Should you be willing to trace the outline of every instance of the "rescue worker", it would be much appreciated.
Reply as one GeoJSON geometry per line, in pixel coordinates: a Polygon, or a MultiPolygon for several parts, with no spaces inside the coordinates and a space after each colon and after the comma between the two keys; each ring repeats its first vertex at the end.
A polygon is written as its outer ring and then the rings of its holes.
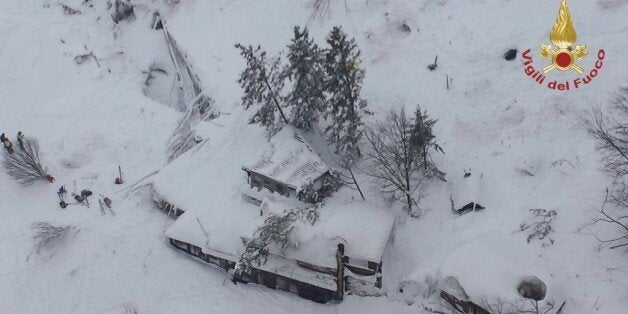
{"type": "Polygon", "coordinates": [[[65,201],[65,196],[67,193],[67,192],[64,186],[62,185],[59,189],[57,193],[59,197],[60,201],[65,201]]]}
{"type": "Polygon", "coordinates": [[[80,195],[85,202],[88,207],[89,205],[88,197],[92,195],[92,192],[90,190],[86,190],[86,189],[81,191],[81,195],[80,195]]]}
{"type": "Polygon", "coordinates": [[[24,150],[24,142],[23,144],[24,139],[24,135],[20,130],[17,134],[17,140],[21,150],[24,150]]]}
{"type": "Polygon", "coordinates": [[[4,143],[3,141],[5,149],[11,154],[13,153],[13,145],[10,140],[5,138],[4,143]]]}

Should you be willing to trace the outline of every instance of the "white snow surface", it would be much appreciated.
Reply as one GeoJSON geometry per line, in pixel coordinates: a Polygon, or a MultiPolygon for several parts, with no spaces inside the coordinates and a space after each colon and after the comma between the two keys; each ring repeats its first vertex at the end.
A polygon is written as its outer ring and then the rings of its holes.
{"type": "MultiPolygon", "coordinates": [[[[473,301],[498,296],[512,300],[517,297],[516,285],[522,277],[536,275],[548,285],[547,301],[566,302],[564,313],[624,313],[628,303],[627,250],[596,250],[596,239],[586,232],[576,232],[601,204],[609,180],[602,171],[595,144],[580,127],[577,118],[594,105],[606,105],[614,92],[627,84],[628,4],[624,1],[569,1],[580,43],[587,45],[590,55],[579,63],[585,70],[593,67],[598,49],[605,49],[604,67],[590,84],[564,93],[540,86],[524,74],[522,61],[507,62],[501,57],[508,48],[532,49],[535,69],[546,65],[538,55],[539,44],[549,44],[548,33],[556,17],[558,2],[495,0],[477,1],[429,0],[405,1],[373,0],[332,0],[331,16],[310,21],[310,1],[207,0],[173,1],[135,0],[137,19],[114,26],[105,1],[89,1],[91,8],[81,0],[41,1],[4,0],[0,2],[0,130],[13,139],[18,130],[40,140],[42,160],[57,180],[54,185],[43,182],[24,188],[0,171],[0,253],[0,313],[123,313],[126,304],[146,313],[423,313],[423,303],[435,308],[437,298],[416,296],[410,306],[397,291],[401,281],[413,280],[426,287],[426,277],[440,279],[455,275],[473,301]],[[447,183],[429,182],[422,204],[423,214],[419,219],[409,218],[400,208],[387,206],[373,191],[362,168],[356,171],[373,208],[396,215],[395,229],[384,252],[383,283],[387,297],[347,296],[341,304],[316,304],[292,294],[255,285],[232,285],[221,270],[193,259],[168,245],[164,233],[173,221],[153,208],[148,194],[127,187],[156,169],[161,173],[139,183],[170,181],[157,189],[166,196],[175,195],[182,208],[232,209],[238,205],[239,188],[245,179],[241,166],[255,163],[257,151],[268,145],[262,129],[245,123],[253,113],[240,107],[241,89],[235,81],[245,64],[233,44],[260,44],[271,54],[286,50],[294,25],[307,25],[320,46],[331,27],[339,24],[360,45],[366,78],[362,93],[375,115],[366,123],[383,118],[388,109],[404,105],[410,112],[418,103],[437,121],[435,133],[446,154],[433,156],[448,178],[461,177],[465,168],[484,175],[483,211],[458,217],[450,213],[450,187],[447,183]],[[201,123],[196,131],[208,141],[164,167],[167,139],[183,114],[146,97],[141,93],[149,64],[169,61],[162,32],[149,29],[154,9],[160,9],[178,43],[184,47],[207,92],[223,114],[216,120],[201,123]],[[80,231],[54,250],[32,255],[31,223],[42,221],[75,225],[80,231]],[[554,209],[559,213],[553,224],[555,244],[545,248],[536,242],[526,243],[527,235],[516,230],[530,215],[530,208],[554,209]],[[73,206],[60,210],[55,192],[62,183],[70,192],[88,188],[94,191],[91,208],[73,206]],[[95,203],[100,193],[111,197],[116,215],[101,215],[95,203]],[[73,57],[92,51],[98,58],[100,67],[92,60],[77,66],[73,57]],[[60,2],[81,10],[81,15],[64,15],[60,2]],[[123,167],[125,185],[114,185],[118,164],[123,167]],[[397,31],[403,20],[412,28],[410,34],[397,31]],[[425,69],[437,54],[437,71],[425,69]],[[451,80],[451,89],[444,87],[447,75],[451,80]],[[520,174],[524,168],[535,176],[520,174]]],[[[264,218],[244,211],[224,212],[220,218],[252,229],[264,218]]],[[[360,195],[344,189],[334,201],[345,204],[360,195]]],[[[551,72],[551,80],[568,80],[578,76],[573,72],[551,72]]],[[[210,233],[222,227],[208,220],[205,227],[210,233]]],[[[216,241],[236,245],[237,236],[216,241]]]]}

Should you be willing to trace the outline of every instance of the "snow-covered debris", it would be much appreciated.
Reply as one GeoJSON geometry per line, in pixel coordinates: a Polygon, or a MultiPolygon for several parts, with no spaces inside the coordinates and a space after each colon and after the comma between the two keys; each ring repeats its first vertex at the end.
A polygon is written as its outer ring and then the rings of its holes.
{"type": "Polygon", "coordinates": [[[485,210],[484,199],[484,175],[475,173],[475,175],[469,172],[462,175],[453,177],[450,181],[449,187],[451,192],[451,203],[452,209],[455,213],[462,214],[470,211],[485,210]]]}
{"type": "Polygon", "coordinates": [[[113,14],[111,16],[113,20],[116,24],[123,20],[129,20],[135,18],[134,5],[128,0],[116,0],[115,2],[113,14]]]}

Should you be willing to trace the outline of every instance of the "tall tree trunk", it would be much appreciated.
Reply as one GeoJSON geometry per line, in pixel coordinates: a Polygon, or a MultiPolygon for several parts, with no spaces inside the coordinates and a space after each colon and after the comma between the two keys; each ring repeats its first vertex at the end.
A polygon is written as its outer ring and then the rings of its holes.
{"type": "Polygon", "coordinates": [[[406,200],[408,207],[408,213],[411,214],[412,212],[413,207],[412,206],[412,198],[411,198],[409,190],[407,191],[406,192],[406,200]]]}
{"type": "Polygon", "coordinates": [[[405,185],[406,191],[405,190],[406,196],[406,200],[408,207],[408,213],[411,214],[412,212],[413,205],[412,202],[412,198],[410,194],[411,189],[410,188],[410,175],[409,168],[406,168],[406,172],[405,176],[406,186],[405,185]]]}
{"type": "Polygon", "coordinates": [[[347,169],[348,169],[352,179],[359,193],[363,200],[365,200],[365,197],[357,181],[351,168],[352,167],[347,167],[347,169]]]}
{"type": "Polygon", "coordinates": [[[271,92],[272,97],[274,102],[275,102],[276,106],[280,113],[283,119],[286,124],[290,124],[289,123],[278,101],[275,96],[275,93],[272,88],[267,79],[266,75],[262,75],[265,83],[267,86],[267,87],[271,92]]]}

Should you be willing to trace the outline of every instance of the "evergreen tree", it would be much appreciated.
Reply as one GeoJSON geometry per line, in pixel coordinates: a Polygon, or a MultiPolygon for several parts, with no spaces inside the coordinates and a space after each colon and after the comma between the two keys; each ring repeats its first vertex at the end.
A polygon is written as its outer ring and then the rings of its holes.
{"type": "Polygon", "coordinates": [[[288,55],[289,64],[286,75],[293,83],[292,91],[287,96],[287,103],[292,106],[291,123],[297,128],[307,131],[311,129],[313,123],[319,119],[319,116],[325,105],[324,82],[324,76],[325,76],[320,49],[309,36],[307,28],[304,28],[301,32],[300,27],[295,26],[294,31],[294,37],[290,45],[287,46],[289,50],[288,55]]]}
{"type": "Polygon", "coordinates": [[[347,167],[351,168],[360,154],[359,143],[363,135],[364,127],[362,116],[371,114],[367,109],[367,101],[360,97],[361,86],[364,78],[364,71],[358,67],[360,52],[354,39],[348,39],[341,27],[334,27],[328,37],[327,42],[330,46],[325,53],[325,69],[327,78],[325,83],[326,91],[330,94],[329,107],[324,116],[330,121],[325,131],[328,141],[335,144],[335,151],[343,160],[347,167]]]}
{"type": "Polygon", "coordinates": [[[429,118],[426,111],[422,111],[418,104],[414,114],[411,132],[410,142],[411,148],[420,158],[416,158],[426,173],[429,169],[436,175],[445,175],[437,169],[430,159],[430,148],[443,154],[444,152],[441,147],[436,143],[434,134],[433,133],[433,127],[437,121],[433,119],[429,118]]]}
{"type": "Polygon", "coordinates": [[[285,77],[280,70],[280,57],[274,57],[268,58],[266,52],[262,50],[260,46],[254,49],[251,45],[246,47],[236,43],[236,48],[240,49],[241,55],[245,58],[247,65],[245,69],[241,74],[238,82],[244,90],[244,94],[242,97],[242,104],[247,109],[253,106],[262,105],[251,119],[249,123],[258,123],[264,126],[272,132],[288,122],[281,106],[285,106],[284,99],[280,94],[284,86],[284,81],[285,77]]]}

